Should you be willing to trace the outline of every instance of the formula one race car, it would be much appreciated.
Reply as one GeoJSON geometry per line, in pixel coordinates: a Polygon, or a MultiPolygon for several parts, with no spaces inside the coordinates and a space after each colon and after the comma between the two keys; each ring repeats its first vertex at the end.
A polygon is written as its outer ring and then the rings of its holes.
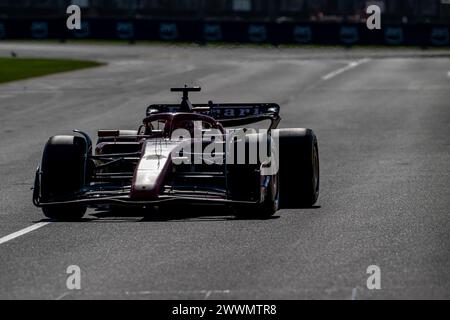
{"type": "Polygon", "coordinates": [[[82,218],[88,207],[116,208],[121,207],[157,208],[175,208],[179,210],[187,204],[212,204],[228,206],[235,215],[259,218],[267,218],[274,214],[281,206],[287,208],[309,207],[316,203],[319,193],[319,159],[317,138],[311,129],[276,129],[281,119],[279,115],[280,107],[276,104],[218,104],[211,101],[207,104],[190,104],[188,92],[200,91],[200,87],[187,87],[170,89],[183,94],[181,103],[170,105],[152,105],[147,108],[146,116],[137,130],[99,130],[97,145],[93,146],[91,138],[84,132],[74,129],[75,135],[60,135],[51,137],[45,146],[42,161],[36,172],[33,195],[33,203],[42,209],[45,216],[58,220],[77,220],[82,218]]]}

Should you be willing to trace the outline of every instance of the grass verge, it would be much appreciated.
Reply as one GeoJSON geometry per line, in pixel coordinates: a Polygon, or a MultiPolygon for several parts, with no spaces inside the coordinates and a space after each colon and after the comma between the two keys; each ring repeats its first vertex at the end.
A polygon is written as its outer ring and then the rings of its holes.
{"type": "Polygon", "coordinates": [[[2,83],[19,80],[37,77],[51,74],[95,67],[103,65],[102,63],[91,61],[70,60],[56,59],[17,58],[6,58],[0,57],[0,83],[2,83]]]}

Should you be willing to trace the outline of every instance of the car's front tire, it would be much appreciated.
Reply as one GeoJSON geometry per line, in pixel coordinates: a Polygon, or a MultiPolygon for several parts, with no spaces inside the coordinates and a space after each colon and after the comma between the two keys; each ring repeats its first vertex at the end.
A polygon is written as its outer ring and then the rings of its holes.
{"type": "Polygon", "coordinates": [[[263,202],[257,206],[257,210],[256,215],[260,218],[269,218],[273,216],[279,209],[279,195],[280,197],[279,188],[279,178],[278,174],[270,177],[271,181],[268,190],[267,188],[267,193],[263,202]]]}
{"type": "Polygon", "coordinates": [[[261,219],[267,219],[271,217],[278,211],[279,207],[279,180],[278,175],[270,176],[270,183],[265,196],[263,202],[253,205],[239,205],[235,207],[235,216],[238,218],[261,219]]]}
{"type": "Polygon", "coordinates": [[[87,207],[81,205],[77,206],[57,205],[50,206],[46,206],[42,208],[42,210],[45,216],[50,219],[60,221],[77,221],[81,220],[87,211],[87,207]]]}
{"type": "MultiPolygon", "coordinates": [[[[264,134],[253,134],[251,133],[246,135],[245,142],[245,164],[240,164],[229,165],[228,170],[229,177],[228,183],[231,187],[233,199],[236,200],[246,201],[251,198],[255,200],[261,197],[261,179],[268,179],[269,183],[266,190],[266,194],[263,201],[257,204],[247,205],[234,205],[235,215],[240,218],[267,219],[274,215],[279,209],[279,176],[278,172],[273,172],[271,166],[274,165],[272,157],[274,153],[278,152],[274,143],[270,135],[264,134]],[[256,164],[251,164],[250,157],[251,152],[257,152],[253,155],[256,160],[256,164]],[[265,167],[267,172],[263,171],[265,167]]],[[[235,151],[239,152],[237,146],[235,151]]]]}
{"type": "Polygon", "coordinates": [[[77,205],[73,204],[67,205],[45,205],[45,203],[60,202],[72,199],[74,195],[86,184],[86,140],[81,137],[73,136],[55,136],[50,138],[45,147],[41,164],[40,181],[40,202],[44,204],[42,208],[44,215],[51,219],[69,221],[78,220],[83,217],[87,209],[85,205],[77,205]]]}

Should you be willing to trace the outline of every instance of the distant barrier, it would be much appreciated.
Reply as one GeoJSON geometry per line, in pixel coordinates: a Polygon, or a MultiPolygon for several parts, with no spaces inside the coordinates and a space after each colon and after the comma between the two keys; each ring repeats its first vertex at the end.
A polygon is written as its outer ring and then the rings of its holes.
{"type": "Polygon", "coordinates": [[[141,19],[132,20],[120,19],[83,19],[80,30],[67,30],[65,19],[43,19],[39,20],[27,19],[0,19],[0,39],[118,39],[134,41],[141,40],[151,40],[196,42],[200,43],[211,42],[255,43],[288,44],[350,45],[400,45],[423,46],[450,46],[450,25],[413,24],[397,25],[383,25],[381,30],[368,30],[365,24],[311,23],[236,22],[232,21],[165,21],[141,19]]]}

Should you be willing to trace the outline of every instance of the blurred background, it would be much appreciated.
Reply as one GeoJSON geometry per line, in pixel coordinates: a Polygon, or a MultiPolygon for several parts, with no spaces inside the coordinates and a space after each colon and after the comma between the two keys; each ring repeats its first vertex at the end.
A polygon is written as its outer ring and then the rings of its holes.
{"type": "Polygon", "coordinates": [[[215,41],[232,42],[265,42],[275,44],[292,43],[347,44],[378,44],[434,46],[449,46],[450,0],[281,0],[277,1],[271,0],[0,0],[0,38],[83,38],[211,42],[215,41]],[[71,4],[78,4],[82,10],[82,30],[69,31],[65,28],[66,8],[71,4]],[[367,7],[373,4],[379,5],[382,12],[382,30],[372,31],[367,30],[365,23],[367,16],[365,12],[367,7]]]}
{"type": "Polygon", "coordinates": [[[84,9],[83,13],[89,17],[119,17],[142,18],[166,18],[199,19],[223,19],[242,20],[251,19],[265,21],[277,21],[281,19],[299,21],[351,21],[355,22],[364,21],[365,17],[365,8],[371,4],[378,4],[382,10],[385,19],[391,22],[402,22],[406,20],[412,22],[447,22],[450,18],[450,1],[440,0],[378,0],[374,1],[358,0],[221,0],[65,0],[0,0],[0,10],[3,17],[57,17],[65,14],[65,9],[71,4],[76,4],[84,9]]]}

